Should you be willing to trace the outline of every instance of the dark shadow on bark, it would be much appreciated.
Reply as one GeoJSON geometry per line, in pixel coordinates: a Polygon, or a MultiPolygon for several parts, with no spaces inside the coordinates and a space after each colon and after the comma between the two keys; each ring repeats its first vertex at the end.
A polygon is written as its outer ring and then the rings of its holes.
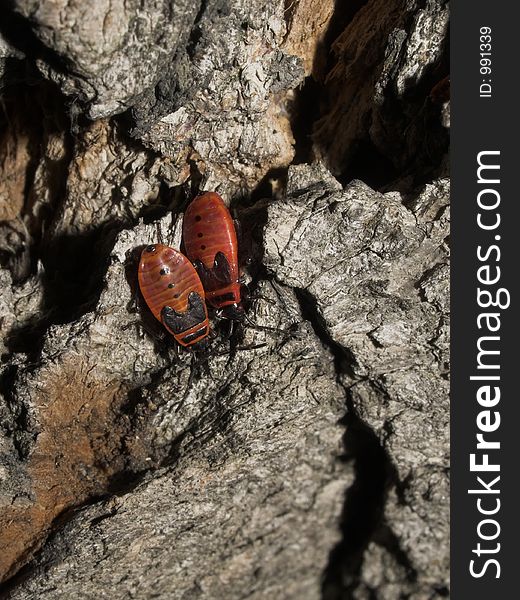
{"type": "MultiPolygon", "coordinates": [[[[291,126],[295,141],[295,155],[292,164],[300,164],[312,162],[315,158],[314,153],[313,131],[316,121],[320,118],[324,96],[326,91],[325,79],[333,63],[332,45],[338,36],[352,20],[357,12],[366,4],[368,0],[356,0],[349,2],[342,0],[336,0],[334,11],[322,40],[318,43],[313,60],[313,66],[312,73],[306,77],[299,89],[295,90],[294,100],[290,103],[291,126]]],[[[290,8],[292,4],[291,0],[286,0],[286,20],[290,22],[290,8]]]]}
{"type": "MultiPolygon", "coordinates": [[[[363,128],[358,137],[349,143],[343,156],[338,156],[335,150],[334,137],[342,135],[341,126],[329,125],[326,129],[320,126],[329,113],[336,114],[340,83],[331,84],[326,80],[337,60],[332,49],[333,44],[367,2],[360,0],[345,7],[345,2],[337,1],[326,35],[315,51],[313,73],[306,78],[290,106],[291,122],[295,143],[294,164],[312,162],[317,156],[322,158],[344,186],[354,179],[360,179],[376,190],[383,191],[396,190],[407,194],[434,178],[447,175],[447,154],[449,146],[449,133],[441,123],[442,102],[446,100],[446,94],[438,95],[439,85],[449,75],[449,31],[446,36],[441,56],[438,61],[427,68],[419,81],[412,83],[400,97],[390,85],[385,89],[383,106],[376,105],[375,97],[365,116],[363,128]]],[[[409,30],[415,13],[411,13],[399,27],[409,30]]],[[[384,57],[377,61],[372,61],[379,65],[384,57]]]]}
{"type": "MultiPolygon", "coordinates": [[[[355,481],[346,492],[340,522],[342,538],[329,554],[329,560],[322,579],[322,600],[340,600],[354,598],[353,593],[359,585],[364,552],[370,542],[382,536],[382,532],[386,531],[385,542],[380,541],[405,568],[411,580],[416,576],[406,556],[397,545],[397,540],[390,530],[384,525],[384,509],[388,491],[398,481],[395,468],[376,434],[357,414],[348,389],[345,389],[346,414],[340,423],[346,428],[343,438],[344,452],[341,460],[354,462],[355,481]]],[[[342,375],[354,376],[355,361],[351,353],[332,339],[320,314],[313,296],[305,290],[296,288],[295,292],[299,302],[303,317],[309,321],[318,337],[334,356],[335,368],[339,384],[343,386],[341,379],[342,375]]]]}
{"type": "Polygon", "coordinates": [[[322,588],[322,600],[339,600],[353,597],[353,593],[359,584],[360,571],[363,563],[363,554],[365,550],[382,521],[387,489],[391,476],[392,469],[388,458],[374,432],[359,419],[350,404],[349,412],[341,423],[347,428],[343,438],[344,448],[344,460],[353,460],[356,478],[353,484],[347,491],[340,520],[342,539],[331,551],[327,567],[323,575],[322,588]]]}

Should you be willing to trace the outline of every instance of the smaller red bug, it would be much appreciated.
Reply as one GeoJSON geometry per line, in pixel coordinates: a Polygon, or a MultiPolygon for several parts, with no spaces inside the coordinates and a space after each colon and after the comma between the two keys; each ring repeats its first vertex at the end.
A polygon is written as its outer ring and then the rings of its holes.
{"type": "Polygon", "coordinates": [[[209,322],[203,286],[195,269],[188,259],[177,250],[161,244],[146,246],[142,252],[138,270],[138,282],[143,297],[155,318],[159,320],[181,346],[199,350],[205,346],[209,332],[209,322]]]}
{"type": "Polygon", "coordinates": [[[206,192],[196,197],[186,209],[183,222],[183,244],[186,255],[195,265],[204,287],[208,304],[217,309],[222,317],[233,320],[241,320],[243,316],[243,308],[241,298],[241,287],[238,257],[238,240],[233,219],[221,196],[214,192],[206,192]]]}

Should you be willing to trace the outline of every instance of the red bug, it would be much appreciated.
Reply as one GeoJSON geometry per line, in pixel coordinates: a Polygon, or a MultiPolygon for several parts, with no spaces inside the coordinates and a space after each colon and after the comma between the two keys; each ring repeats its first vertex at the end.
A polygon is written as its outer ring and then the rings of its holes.
{"type": "Polygon", "coordinates": [[[208,304],[219,311],[222,317],[240,321],[243,317],[243,307],[241,301],[241,288],[238,258],[238,247],[237,236],[232,216],[221,197],[216,192],[207,192],[196,197],[190,204],[185,213],[183,223],[183,242],[186,255],[194,264],[203,284],[208,304]]]}
{"type": "Polygon", "coordinates": [[[138,270],[138,277],[139,287],[146,303],[156,319],[160,321],[181,346],[197,349],[204,347],[209,331],[209,324],[204,289],[196,270],[187,258],[177,250],[161,244],[146,246],[142,252],[138,270]]]}

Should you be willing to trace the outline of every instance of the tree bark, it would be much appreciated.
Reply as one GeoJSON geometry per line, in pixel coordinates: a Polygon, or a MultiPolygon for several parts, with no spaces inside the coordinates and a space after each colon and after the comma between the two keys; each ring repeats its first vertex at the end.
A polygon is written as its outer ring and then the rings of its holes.
{"type": "Polygon", "coordinates": [[[449,596],[449,283],[449,229],[447,3],[442,1],[207,0],[198,4],[169,0],[98,2],[13,0],[4,8],[0,28],[0,259],[0,345],[0,575],[9,598],[187,598],[423,599],[449,596]],[[215,189],[225,198],[241,224],[240,251],[251,295],[244,324],[230,335],[227,323],[215,321],[210,353],[199,358],[177,348],[139,300],[136,279],[137,250],[159,239],[179,249],[182,213],[194,193],[215,189]]]}

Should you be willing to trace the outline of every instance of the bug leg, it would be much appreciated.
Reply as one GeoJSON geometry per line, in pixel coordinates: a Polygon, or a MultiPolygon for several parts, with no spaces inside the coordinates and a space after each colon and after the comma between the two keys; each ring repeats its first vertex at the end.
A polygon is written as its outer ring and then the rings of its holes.
{"type": "Polygon", "coordinates": [[[230,365],[236,357],[239,344],[242,338],[242,333],[243,333],[241,325],[237,321],[230,320],[229,335],[229,358],[226,364],[226,368],[230,366],[230,365]]]}
{"type": "Polygon", "coordinates": [[[214,381],[209,364],[209,360],[210,354],[207,347],[205,350],[198,351],[194,351],[191,357],[190,366],[190,372],[187,384],[185,388],[183,396],[180,402],[175,409],[175,412],[179,412],[183,406],[195,381],[201,378],[201,375],[207,376],[213,381],[214,381]]]}
{"type": "Polygon", "coordinates": [[[251,328],[258,331],[263,331],[285,336],[292,336],[293,334],[290,327],[287,329],[283,329],[272,327],[259,325],[251,321],[248,317],[244,315],[243,322],[245,323],[251,328]]]}
{"type": "Polygon", "coordinates": [[[269,298],[260,294],[251,292],[248,285],[243,282],[245,281],[239,281],[241,284],[241,296],[244,302],[250,303],[252,301],[260,299],[272,305],[276,305],[276,302],[269,298]]]}
{"type": "Polygon", "coordinates": [[[242,351],[253,350],[263,348],[267,346],[267,344],[265,343],[259,343],[257,344],[250,344],[246,346],[237,346],[236,351],[242,351]]]}
{"type": "Polygon", "coordinates": [[[243,233],[241,224],[239,220],[237,219],[233,219],[233,222],[237,238],[239,252],[242,245],[242,239],[243,233]]]}
{"type": "Polygon", "coordinates": [[[275,301],[260,294],[252,294],[247,297],[248,301],[261,300],[262,300],[269,304],[273,306],[277,304],[276,303],[275,301]]]}
{"type": "Polygon", "coordinates": [[[139,257],[143,247],[139,246],[127,251],[124,264],[125,278],[130,289],[131,297],[127,304],[127,308],[128,312],[135,313],[140,311],[140,296],[137,271],[138,271],[139,257]]]}
{"type": "MultiPolygon", "coordinates": [[[[263,343],[254,344],[250,344],[245,346],[241,346],[237,345],[235,349],[236,354],[240,351],[254,350],[266,347],[267,345],[266,343],[262,342],[263,343]]],[[[214,356],[223,356],[230,355],[230,351],[223,351],[225,352],[214,353],[214,356]]],[[[226,366],[230,363],[229,359],[228,362],[226,366]]]]}
{"type": "Polygon", "coordinates": [[[240,221],[236,217],[233,221],[237,239],[237,250],[239,261],[239,265],[241,268],[246,267],[246,268],[250,267],[253,262],[251,242],[244,234],[244,229],[240,221]]]}
{"type": "Polygon", "coordinates": [[[159,222],[156,222],[156,227],[157,239],[159,243],[160,244],[164,244],[164,242],[161,228],[159,222]]]}
{"type": "Polygon", "coordinates": [[[175,409],[175,413],[179,412],[184,405],[187,398],[194,382],[197,374],[197,365],[195,355],[192,355],[190,365],[190,371],[188,380],[181,400],[175,409]]]}
{"type": "Polygon", "coordinates": [[[229,319],[230,320],[225,320],[225,322],[227,326],[227,331],[225,335],[225,339],[229,340],[232,338],[235,328],[235,323],[233,320],[229,319]]]}
{"type": "Polygon", "coordinates": [[[139,304],[138,290],[136,286],[132,296],[127,305],[127,311],[131,313],[138,313],[140,309],[139,304]]]}
{"type": "Polygon", "coordinates": [[[129,329],[135,325],[137,327],[142,327],[142,322],[141,324],[140,320],[136,319],[122,326],[122,330],[125,331],[129,329]]]}
{"type": "Polygon", "coordinates": [[[204,359],[199,364],[204,375],[208,377],[213,381],[214,381],[209,364],[208,355],[206,355],[204,359]]]}

